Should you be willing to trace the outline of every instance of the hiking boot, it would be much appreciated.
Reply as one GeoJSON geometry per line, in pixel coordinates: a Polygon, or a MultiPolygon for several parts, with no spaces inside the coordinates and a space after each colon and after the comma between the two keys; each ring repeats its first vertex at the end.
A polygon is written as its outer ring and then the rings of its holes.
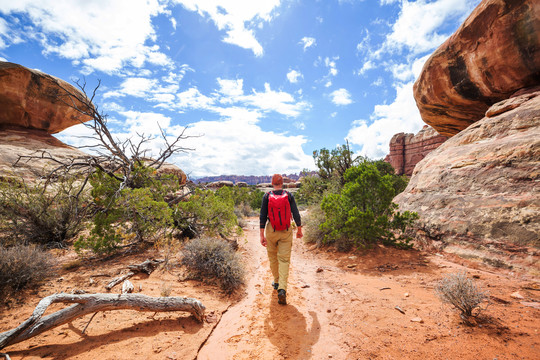
{"type": "Polygon", "coordinates": [[[278,303],[284,305],[286,305],[287,304],[286,299],[286,291],[283,289],[279,289],[278,292],[278,303]]]}
{"type": "Polygon", "coordinates": [[[276,290],[278,290],[279,284],[275,282],[272,282],[272,287],[276,290]]]}

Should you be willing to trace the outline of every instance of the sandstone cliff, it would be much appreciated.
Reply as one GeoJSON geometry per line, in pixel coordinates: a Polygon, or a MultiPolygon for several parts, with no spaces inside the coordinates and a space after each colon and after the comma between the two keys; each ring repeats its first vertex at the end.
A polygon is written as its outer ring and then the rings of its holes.
{"type": "Polygon", "coordinates": [[[67,100],[64,89],[72,93],[82,96],[80,92],[68,83],[55,77],[20,65],[7,62],[0,62],[0,126],[14,126],[39,130],[43,130],[51,134],[59,132],[73,125],[90,120],[88,116],[83,116],[71,107],[65,104],[62,100],[67,100]]]}
{"type": "Polygon", "coordinates": [[[520,89],[537,85],[540,78],[540,0],[484,0],[465,21],[455,34],[436,50],[426,63],[419,78],[414,85],[414,95],[423,120],[437,130],[440,134],[452,136],[483,117],[486,111],[492,104],[508,98],[515,92],[520,89]]]}
{"type": "Polygon", "coordinates": [[[423,119],[440,133],[454,135],[417,164],[406,190],[394,199],[401,209],[416,211],[421,217],[417,225],[417,239],[423,240],[425,244],[468,257],[475,257],[494,265],[540,271],[540,124],[540,2],[529,0],[483,0],[456,33],[438,49],[426,63],[415,85],[415,97],[423,119]]]}
{"type": "MultiPolygon", "coordinates": [[[[538,250],[529,250],[527,246],[540,247],[540,91],[509,100],[522,105],[491,117],[486,117],[451,138],[418,163],[406,190],[395,198],[401,209],[417,211],[421,217],[418,225],[419,235],[427,240],[438,240],[437,245],[460,244],[485,253],[481,257],[501,260],[520,252],[525,255],[539,255],[538,250]]],[[[493,105],[500,110],[507,101],[493,105]]]]}
{"type": "Polygon", "coordinates": [[[393,136],[390,142],[390,151],[384,160],[392,165],[397,175],[406,175],[411,176],[417,163],[432,151],[438,147],[449,138],[439,134],[432,128],[426,125],[421,131],[416,134],[408,133],[399,133],[393,136]]]}

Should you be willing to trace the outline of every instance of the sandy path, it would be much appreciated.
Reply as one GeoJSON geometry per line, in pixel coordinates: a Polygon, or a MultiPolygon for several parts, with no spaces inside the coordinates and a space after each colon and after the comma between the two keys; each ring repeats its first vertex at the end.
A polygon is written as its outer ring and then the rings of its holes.
{"type": "Polygon", "coordinates": [[[327,270],[340,271],[327,264],[323,265],[321,259],[315,261],[313,256],[307,251],[303,241],[295,239],[293,246],[288,293],[288,306],[278,305],[276,292],[270,285],[272,281],[265,248],[260,245],[257,219],[251,219],[247,231],[247,241],[243,246],[248,261],[247,265],[251,270],[247,286],[247,296],[240,302],[229,309],[223,316],[205,345],[199,353],[198,359],[233,359],[326,358],[330,355],[334,359],[345,359],[344,352],[340,345],[341,331],[339,327],[332,325],[328,310],[328,304],[333,285],[322,279],[322,272],[316,272],[321,265],[327,270]]]}

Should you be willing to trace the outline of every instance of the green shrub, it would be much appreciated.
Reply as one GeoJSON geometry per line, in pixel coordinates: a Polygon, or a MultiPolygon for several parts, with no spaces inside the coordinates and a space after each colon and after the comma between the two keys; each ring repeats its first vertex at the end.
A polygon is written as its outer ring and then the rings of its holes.
{"type": "Polygon", "coordinates": [[[476,316],[480,311],[480,304],[487,299],[488,293],[480,290],[473,281],[472,279],[467,278],[466,274],[463,272],[450,274],[444,278],[436,285],[435,290],[439,298],[445,303],[451,304],[460,311],[460,315],[466,322],[472,316],[476,316]],[[473,315],[474,309],[477,309],[478,313],[473,315]]]}
{"type": "Polygon", "coordinates": [[[244,283],[244,270],[242,266],[240,257],[235,253],[227,242],[214,238],[203,237],[194,239],[186,244],[182,252],[183,253],[182,264],[186,267],[191,278],[209,283],[215,283],[228,293],[232,293],[244,283]]]}
{"type": "Polygon", "coordinates": [[[89,208],[87,192],[81,191],[82,183],[74,177],[68,178],[62,177],[53,182],[47,182],[30,185],[24,182],[15,182],[7,183],[3,181],[0,185],[0,232],[2,236],[1,244],[10,245],[21,243],[30,243],[45,244],[49,246],[60,246],[67,240],[75,236],[83,227],[83,223],[87,218],[89,208]]]}
{"type": "Polygon", "coordinates": [[[230,188],[224,187],[215,192],[207,190],[196,189],[189,199],[176,205],[173,215],[175,225],[189,237],[196,237],[205,233],[211,236],[221,235],[227,236],[235,232],[242,232],[238,225],[238,221],[234,211],[234,203],[230,188]]]}
{"type": "Polygon", "coordinates": [[[92,197],[94,201],[94,206],[99,210],[94,217],[89,236],[79,238],[75,243],[75,249],[79,252],[88,249],[97,254],[105,254],[113,252],[122,244],[129,244],[133,245],[143,242],[153,243],[164,236],[169,236],[168,230],[173,226],[172,210],[165,200],[166,196],[178,188],[178,182],[173,175],[165,175],[157,176],[155,169],[143,166],[138,166],[133,171],[130,186],[124,186],[119,179],[110,176],[99,170],[94,173],[90,179],[92,187],[92,197]]]}
{"type": "Polygon", "coordinates": [[[324,235],[324,243],[339,243],[344,250],[353,246],[360,246],[365,247],[379,241],[385,244],[408,247],[410,239],[405,235],[405,231],[418,218],[417,214],[406,211],[402,213],[397,211],[397,205],[392,202],[395,192],[391,175],[381,175],[373,163],[366,161],[348,169],[344,175],[345,184],[339,194],[330,194],[324,197],[321,206],[326,220],[320,225],[324,235]]]}
{"type": "Polygon", "coordinates": [[[53,259],[50,254],[33,245],[28,246],[19,244],[8,248],[0,247],[0,294],[2,294],[0,301],[4,302],[9,295],[23,289],[37,284],[48,277],[53,274],[53,259]]]}

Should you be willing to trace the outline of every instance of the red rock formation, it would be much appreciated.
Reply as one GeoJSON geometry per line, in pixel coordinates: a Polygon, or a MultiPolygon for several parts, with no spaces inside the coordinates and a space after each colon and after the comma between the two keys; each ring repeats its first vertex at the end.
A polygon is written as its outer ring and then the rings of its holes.
{"type": "Polygon", "coordinates": [[[62,102],[58,96],[63,94],[62,87],[71,92],[79,94],[80,92],[68,83],[52,76],[15,64],[7,62],[0,62],[0,127],[14,126],[33,129],[44,130],[50,134],[57,133],[73,125],[90,120],[89,116],[85,117],[75,110],[62,102]]]}
{"type": "Polygon", "coordinates": [[[399,133],[393,136],[390,142],[390,153],[386,156],[385,161],[391,164],[394,168],[397,175],[406,175],[411,176],[415,167],[418,162],[448,139],[447,137],[439,134],[432,128],[426,125],[422,130],[415,135],[411,133],[399,133]]]}
{"type": "Polygon", "coordinates": [[[508,98],[515,92],[520,89],[537,85],[540,78],[540,0],[483,0],[462,25],[446,42],[439,47],[426,63],[419,78],[414,85],[414,95],[423,120],[437,130],[440,134],[452,136],[482,118],[487,110],[492,104],[508,98]]]}
{"type": "Polygon", "coordinates": [[[526,246],[540,247],[540,90],[495,104],[491,109],[497,109],[491,117],[485,117],[448,140],[418,163],[406,190],[393,200],[399,204],[401,210],[417,211],[421,217],[418,223],[419,234],[426,239],[435,239],[439,246],[454,246],[454,252],[463,251],[463,247],[471,247],[468,254],[490,262],[507,261],[514,266],[538,266],[538,251],[527,249],[526,246]],[[511,106],[503,112],[505,103],[521,104],[517,107],[511,106]],[[522,253],[521,259],[515,254],[522,253]],[[523,262],[516,265],[517,260],[523,262]]]}

